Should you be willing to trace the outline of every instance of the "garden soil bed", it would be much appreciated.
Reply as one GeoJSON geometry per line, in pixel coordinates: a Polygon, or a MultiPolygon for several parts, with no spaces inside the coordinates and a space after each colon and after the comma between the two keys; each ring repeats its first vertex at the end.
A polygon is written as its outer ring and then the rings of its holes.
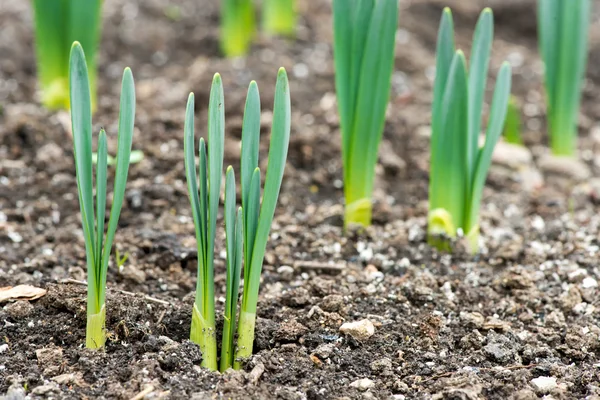
{"type": "MultiPolygon", "coordinates": [[[[109,134],[109,151],[115,152],[120,75],[125,65],[133,68],[138,96],[134,149],[143,150],[146,159],[132,167],[115,247],[129,258],[121,270],[112,262],[108,274],[106,351],[85,350],[85,251],[80,225],[68,114],[44,110],[37,101],[30,2],[2,2],[0,15],[0,287],[27,284],[46,289],[45,297],[0,304],[0,398],[99,399],[202,399],[206,398],[305,399],[467,399],[600,398],[599,202],[600,142],[600,28],[596,12],[592,29],[590,61],[580,121],[580,163],[563,164],[547,157],[541,67],[536,47],[534,1],[402,1],[393,88],[378,169],[373,227],[343,234],[340,145],[333,76],[330,2],[300,1],[300,23],[297,41],[259,37],[247,59],[229,61],[218,57],[218,5],[216,1],[106,0],[99,65],[99,107],[94,119],[96,132],[103,125],[109,134]],[[263,269],[254,355],[243,371],[218,374],[200,368],[201,353],[188,339],[196,274],[195,238],[185,183],[182,147],[184,109],[188,91],[196,92],[197,130],[204,135],[209,87],[213,72],[223,74],[227,117],[226,162],[238,166],[244,89],[252,78],[258,81],[263,101],[263,163],[266,155],[276,72],[279,65],[288,69],[292,95],[293,125],[287,169],[263,269]],[[528,150],[500,146],[485,189],[481,215],[482,253],[474,258],[458,250],[450,255],[431,250],[425,242],[427,204],[428,136],[435,40],[441,8],[447,3],[453,7],[459,44],[467,49],[479,11],[486,4],[495,8],[496,28],[491,79],[505,58],[514,65],[513,93],[520,99],[524,115],[524,137],[528,150]],[[342,323],[369,320],[375,327],[374,335],[361,340],[339,330],[342,323]]],[[[216,305],[222,310],[225,278],[222,240],[217,240],[216,305]]]]}

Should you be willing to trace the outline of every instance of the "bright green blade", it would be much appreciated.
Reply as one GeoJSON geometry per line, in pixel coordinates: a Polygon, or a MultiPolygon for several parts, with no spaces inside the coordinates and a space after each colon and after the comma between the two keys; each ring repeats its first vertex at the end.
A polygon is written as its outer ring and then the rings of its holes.
{"type": "Polygon", "coordinates": [[[212,286],[212,282],[208,278],[208,269],[210,266],[208,259],[208,236],[208,220],[209,216],[208,209],[208,172],[206,146],[204,139],[202,137],[199,142],[199,162],[198,173],[199,177],[200,225],[202,253],[198,255],[201,268],[199,271],[199,282],[202,282],[201,286],[204,294],[210,290],[207,286],[208,285],[212,286]]]}
{"type": "Polygon", "coordinates": [[[522,126],[521,117],[521,112],[519,106],[518,101],[515,96],[510,96],[507,108],[507,113],[504,127],[503,132],[504,139],[507,143],[519,145],[523,146],[523,141],[521,133],[522,126]]]}
{"type": "Polygon", "coordinates": [[[77,183],[81,213],[86,245],[86,250],[88,261],[88,284],[91,283],[90,279],[94,280],[93,284],[95,289],[99,272],[94,264],[95,256],[94,245],[96,244],[94,230],[93,178],[92,163],[92,133],[91,110],[90,91],[84,52],[79,43],[75,42],[71,48],[69,75],[70,89],[70,99],[72,104],[71,115],[77,183]]]}
{"type": "MultiPolygon", "coordinates": [[[[430,169],[431,167],[430,176],[434,174],[434,169],[436,165],[443,165],[438,159],[439,155],[442,150],[441,146],[444,128],[442,124],[442,107],[445,89],[455,51],[453,19],[450,8],[445,8],[442,15],[438,32],[436,51],[436,72],[434,86],[432,110],[432,131],[430,149],[431,156],[430,169]]],[[[436,208],[440,207],[441,194],[439,192],[440,187],[432,184],[436,181],[430,178],[429,193],[430,208],[436,208]]]]}
{"type": "Polygon", "coordinates": [[[36,51],[38,74],[42,91],[42,103],[49,108],[68,108],[69,103],[67,83],[68,71],[68,51],[73,41],[65,41],[65,30],[68,25],[68,15],[67,11],[69,3],[64,0],[34,0],[35,32],[36,51]]]}
{"type": "MultiPolygon", "coordinates": [[[[254,239],[255,230],[250,233],[246,230],[248,226],[256,226],[256,221],[252,222],[249,221],[248,212],[249,198],[251,191],[251,183],[255,169],[258,167],[260,136],[260,99],[258,87],[255,81],[252,81],[249,86],[246,101],[243,120],[240,163],[241,181],[241,193],[244,216],[244,237],[254,239]]],[[[249,266],[252,250],[251,244],[248,248],[249,241],[244,241],[244,254],[245,264],[249,266]]],[[[257,220],[258,216],[258,211],[253,218],[257,220]]],[[[260,196],[260,185],[258,187],[258,196],[260,196]]]]}
{"type": "Polygon", "coordinates": [[[255,12],[252,0],[223,0],[221,9],[220,40],[221,50],[226,57],[233,57],[242,56],[246,54],[254,37],[255,31],[255,12]]]}
{"type": "Polygon", "coordinates": [[[490,116],[486,133],[486,139],[483,148],[479,150],[472,186],[472,194],[466,222],[464,227],[466,232],[470,232],[471,228],[478,224],[479,211],[483,188],[491,162],[494,148],[502,133],[507,112],[507,108],[510,96],[511,82],[511,66],[506,62],[504,62],[498,74],[491,106],[490,116]]]}
{"type": "MultiPolygon", "coordinates": [[[[224,114],[224,98],[222,82],[219,74],[215,74],[212,83],[209,102],[208,135],[208,228],[207,263],[209,267],[207,270],[207,278],[208,282],[213,282],[214,270],[213,264],[214,252],[214,245],[216,233],[216,223],[219,205],[223,164],[224,150],[224,131],[225,127],[224,114]]],[[[209,285],[210,292],[206,294],[208,302],[206,311],[210,321],[214,321],[214,289],[212,284],[209,285]]]]}
{"type": "Polygon", "coordinates": [[[538,0],[538,23],[540,50],[545,66],[545,71],[546,93],[551,104],[555,98],[557,77],[557,71],[559,66],[560,46],[560,38],[561,20],[560,16],[561,12],[560,6],[563,0],[538,0]]]}
{"type": "Polygon", "coordinates": [[[244,246],[246,250],[244,257],[244,278],[246,282],[250,279],[248,275],[251,268],[251,263],[258,224],[260,209],[260,195],[261,181],[260,170],[257,166],[255,169],[251,179],[248,197],[246,213],[247,221],[244,226],[245,232],[245,236],[244,246]]]}
{"type": "MultiPolygon", "coordinates": [[[[235,276],[236,272],[238,254],[236,254],[237,245],[236,241],[237,237],[236,214],[236,197],[235,178],[233,168],[229,166],[226,173],[225,194],[225,207],[224,211],[226,240],[226,250],[227,254],[226,265],[226,296],[224,314],[224,320],[221,351],[220,370],[224,371],[232,366],[233,360],[235,323],[237,303],[237,296],[239,287],[233,287],[236,282],[235,276]]],[[[237,282],[239,286],[239,274],[237,282]]]]}
{"type": "Polygon", "coordinates": [[[291,124],[291,110],[289,85],[285,69],[280,68],[276,84],[272,126],[267,169],[263,197],[253,250],[250,268],[248,275],[248,282],[244,282],[244,298],[248,301],[243,303],[244,312],[256,313],[261,270],[272,221],[273,219],[283,176],[287,156],[291,124]]]}
{"type": "Polygon", "coordinates": [[[103,295],[106,282],[106,274],[112,246],[125,195],[125,191],[130,161],[130,157],[134,127],[135,113],[135,90],[132,72],[129,68],[125,68],[122,80],[120,104],[116,164],[113,198],[107,230],[106,240],[102,256],[103,264],[102,262],[101,280],[99,288],[103,295]]]}
{"type": "Polygon", "coordinates": [[[265,32],[274,35],[280,35],[293,36],[295,32],[296,22],[295,0],[264,0],[262,5],[263,13],[262,25],[265,32]]]}
{"type": "Polygon", "coordinates": [[[340,116],[340,127],[342,134],[342,145],[344,172],[344,182],[348,181],[347,176],[349,172],[350,161],[349,157],[356,109],[356,102],[362,63],[366,40],[374,4],[374,0],[358,0],[354,1],[340,0],[334,0],[333,5],[334,33],[334,54],[336,70],[335,76],[338,104],[340,116]]]}
{"type": "Polygon", "coordinates": [[[66,0],[69,4],[69,22],[65,34],[66,43],[71,43],[74,41],[79,41],[85,50],[87,64],[89,69],[92,104],[92,109],[95,109],[96,97],[96,56],[99,42],[101,19],[101,0],[66,0]]]}
{"type": "Polygon", "coordinates": [[[103,249],[104,229],[106,202],[107,170],[108,155],[107,154],[107,142],[105,130],[101,128],[98,140],[98,162],[96,166],[96,208],[97,216],[96,221],[97,225],[96,242],[96,259],[95,261],[96,265],[101,265],[103,249]]]}
{"type": "MultiPolygon", "coordinates": [[[[467,175],[466,150],[468,119],[468,89],[467,84],[466,61],[464,55],[461,51],[457,51],[451,65],[441,108],[441,125],[444,129],[439,138],[439,152],[435,160],[436,164],[432,168],[431,173],[432,185],[439,188],[438,196],[430,206],[430,211],[441,207],[450,213],[454,227],[461,227],[464,220],[464,210],[466,202],[467,175]]],[[[456,232],[446,232],[449,236],[454,236],[456,232]]]]}
{"type": "MultiPolygon", "coordinates": [[[[184,127],[184,159],[186,179],[192,212],[196,236],[198,253],[198,263],[203,265],[204,255],[204,241],[203,223],[206,218],[202,218],[202,213],[206,214],[205,210],[201,208],[201,204],[198,185],[198,178],[196,173],[194,135],[194,94],[190,92],[186,108],[184,127]]],[[[199,268],[199,272],[203,269],[199,268]]]]}
{"type": "Polygon", "coordinates": [[[350,203],[370,196],[372,191],[379,144],[382,136],[385,119],[385,113],[390,94],[391,78],[394,63],[395,33],[397,28],[398,8],[397,0],[378,0],[373,11],[365,44],[365,48],[360,71],[354,122],[352,129],[353,135],[350,146],[349,162],[351,171],[350,179],[347,183],[347,202],[350,203]]]}
{"type": "Polygon", "coordinates": [[[587,48],[589,24],[591,11],[591,5],[589,0],[566,1],[562,0],[560,7],[559,56],[556,74],[555,91],[555,97],[550,108],[551,114],[550,124],[551,132],[551,142],[553,153],[559,155],[572,155],[576,153],[577,123],[584,75],[587,59],[587,48]]]}
{"type": "Polygon", "coordinates": [[[469,68],[468,85],[469,116],[468,133],[467,152],[468,180],[472,179],[479,146],[478,142],[481,129],[481,116],[486,86],[491,48],[493,37],[493,15],[491,9],[487,8],[480,14],[475,30],[471,53],[471,60],[469,68]]]}

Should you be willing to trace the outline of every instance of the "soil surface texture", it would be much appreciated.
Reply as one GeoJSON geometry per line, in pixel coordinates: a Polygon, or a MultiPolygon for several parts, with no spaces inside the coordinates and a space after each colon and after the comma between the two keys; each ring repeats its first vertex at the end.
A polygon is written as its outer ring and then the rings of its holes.
{"type": "MultiPolygon", "coordinates": [[[[218,35],[219,1],[106,0],[103,5],[102,39],[99,54],[98,109],[94,116],[94,132],[106,127],[111,155],[115,153],[120,79],[124,66],[131,66],[136,81],[137,109],[133,149],[143,151],[146,159],[132,166],[114,249],[130,256],[120,269],[113,259],[108,270],[107,309],[107,343],[105,351],[85,350],[85,252],[80,220],[68,113],[47,111],[38,102],[30,1],[2,1],[0,9],[0,287],[26,284],[45,289],[47,294],[35,300],[8,301],[0,304],[0,398],[5,399],[471,399],[600,399],[600,235],[600,130],[600,22],[596,3],[590,37],[590,56],[579,123],[579,159],[567,161],[548,157],[542,66],[537,49],[535,0],[404,0],[401,4],[391,99],[377,168],[373,227],[344,233],[341,155],[332,52],[331,1],[301,0],[297,40],[259,36],[246,59],[226,60],[219,56],[218,35]],[[241,372],[213,373],[200,367],[202,357],[197,346],[188,340],[196,278],[196,246],[183,165],[183,120],[188,92],[196,92],[196,133],[205,136],[211,75],[220,71],[224,82],[226,115],[226,163],[239,168],[239,145],[246,88],[252,78],[258,82],[263,103],[261,161],[264,172],[276,74],[281,65],[288,70],[292,99],[292,131],[287,167],[264,264],[253,357],[241,372]],[[430,110],[437,25],[444,5],[452,6],[459,45],[469,54],[472,32],[482,7],[493,7],[496,25],[488,92],[503,60],[509,60],[514,70],[513,91],[522,109],[524,148],[499,143],[483,196],[481,214],[481,254],[471,257],[458,247],[452,255],[432,250],[426,242],[430,110]]],[[[225,297],[224,234],[221,229],[217,242],[216,276],[217,314],[221,314],[225,297]]]]}

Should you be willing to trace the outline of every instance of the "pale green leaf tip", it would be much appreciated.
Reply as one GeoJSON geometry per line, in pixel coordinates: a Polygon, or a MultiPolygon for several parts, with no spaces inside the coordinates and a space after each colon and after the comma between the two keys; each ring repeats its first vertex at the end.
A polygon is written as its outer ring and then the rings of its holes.
{"type": "Polygon", "coordinates": [[[287,79],[287,73],[284,67],[280,67],[278,71],[278,77],[281,77],[282,75],[286,77],[287,79]]]}
{"type": "Polygon", "coordinates": [[[215,73],[213,77],[213,84],[219,83],[220,85],[221,81],[221,77],[219,73],[215,73]]]}
{"type": "Polygon", "coordinates": [[[444,7],[443,12],[443,14],[448,15],[446,16],[451,16],[452,14],[451,8],[449,7],[444,7]]]}
{"type": "Polygon", "coordinates": [[[493,12],[491,8],[489,7],[487,7],[483,9],[482,14],[491,15],[493,15],[493,12]]]}
{"type": "Polygon", "coordinates": [[[106,134],[105,129],[103,128],[101,128],[99,134],[101,136],[105,136],[106,134]]]}
{"type": "Polygon", "coordinates": [[[233,168],[230,164],[227,168],[226,173],[228,174],[233,173],[233,168]]]}
{"type": "Polygon", "coordinates": [[[193,101],[194,99],[194,92],[190,92],[188,96],[188,101],[193,101]]]}

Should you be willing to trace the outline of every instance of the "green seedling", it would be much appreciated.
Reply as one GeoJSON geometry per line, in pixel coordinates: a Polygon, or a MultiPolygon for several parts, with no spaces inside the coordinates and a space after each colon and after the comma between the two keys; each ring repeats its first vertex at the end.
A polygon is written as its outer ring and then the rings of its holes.
{"type": "Polygon", "coordinates": [[[202,137],[199,146],[199,165],[197,170],[195,163],[194,128],[194,95],[190,94],[187,105],[184,132],[184,147],[186,176],[196,234],[198,254],[198,276],[195,301],[192,315],[191,340],[199,345],[203,356],[202,365],[210,369],[224,371],[231,367],[239,369],[241,365],[252,353],[260,278],[265,251],[282,181],[288,149],[291,121],[291,112],[289,86],[285,70],[281,68],[278,73],[266,178],[261,202],[261,177],[258,165],[260,130],[260,99],[257,84],[251,81],[248,91],[243,120],[241,154],[241,198],[242,207],[236,208],[236,196],[234,170],[230,165],[226,172],[224,213],[227,251],[226,296],[220,363],[217,358],[214,288],[214,248],[224,154],[224,98],[221,78],[217,73],[213,80],[209,102],[208,135],[208,148],[202,137]],[[244,266],[244,282],[239,319],[237,315],[238,299],[242,262],[244,266]],[[237,348],[233,345],[236,329],[238,335],[237,348]]]}
{"type": "Polygon", "coordinates": [[[584,75],[587,61],[588,43],[588,34],[591,12],[591,0],[538,0],[538,25],[540,50],[545,66],[545,80],[548,127],[550,135],[550,143],[553,154],[563,156],[574,156],[576,151],[577,135],[577,123],[584,75]]]}
{"type": "Polygon", "coordinates": [[[33,0],[35,23],[35,36],[38,74],[42,95],[42,104],[51,109],[62,108],[69,109],[69,52],[74,41],[79,41],[86,50],[86,59],[89,71],[92,111],[96,107],[96,54],[99,40],[100,28],[101,0],[33,0]]]}
{"type": "Polygon", "coordinates": [[[112,206],[110,212],[106,235],[104,236],[107,189],[107,140],[105,130],[101,130],[98,137],[98,162],[96,166],[96,206],[94,206],[92,149],[92,134],[91,101],[88,73],[84,51],[79,43],[75,41],[71,50],[69,66],[69,80],[71,112],[77,184],[86,251],[88,284],[86,348],[102,348],[105,342],[106,288],[107,269],[113,242],[125,194],[134,126],[135,106],[135,93],[133,77],[130,68],[125,68],[122,81],[118,133],[118,145],[112,206]]]}
{"type": "Polygon", "coordinates": [[[510,96],[508,104],[507,113],[503,132],[504,140],[508,143],[522,146],[523,142],[521,133],[522,127],[521,118],[521,114],[518,102],[514,96],[510,96]]]}
{"type": "Polygon", "coordinates": [[[395,33],[397,28],[398,8],[397,0],[334,0],[333,4],[335,76],[342,140],[342,154],[344,181],[345,209],[345,225],[356,224],[367,226],[371,224],[372,208],[372,194],[378,149],[383,133],[386,109],[390,95],[391,77],[394,63],[395,33]]]}
{"type": "Polygon", "coordinates": [[[245,55],[248,51],[255,35],[256,26],[254,6],[252,0],[222,0],[221,12],[220,43],[222,53],[227,57],[237,57],[245,55]]]}
{"type": "Polygon", "coordinates": [[[264,0],[262,5],[263,9],[263,17],[262,22],[263,26],[263,30],[269,34],[276,35],[292,36],[295,34],[296,24],[295,0],[264,0]]]}
{"type": "Polygon", "coordinates": [[[438,34],[436,61],[436,73],[432,111],[432,127],[429,196],[428,237],[429,243],[441,249],[449,249],[449,238],[455,238],[460,231],[466,236],[468,250],[473,253],[478,251],[480,203],[494,148],[503,130],[510,93],[511,81],[511,68],[507,62],[503,63],[497,77],[484,144],[479,146],[483,103],[493,36],[493,15],[491,9],[485,9],[481,14],[477,23],[472,46],[470,67],[467,72],[467,63],[462,50],[455,51],[453,22],[450,9],[446,8],[443,13],[438,34]]]}

